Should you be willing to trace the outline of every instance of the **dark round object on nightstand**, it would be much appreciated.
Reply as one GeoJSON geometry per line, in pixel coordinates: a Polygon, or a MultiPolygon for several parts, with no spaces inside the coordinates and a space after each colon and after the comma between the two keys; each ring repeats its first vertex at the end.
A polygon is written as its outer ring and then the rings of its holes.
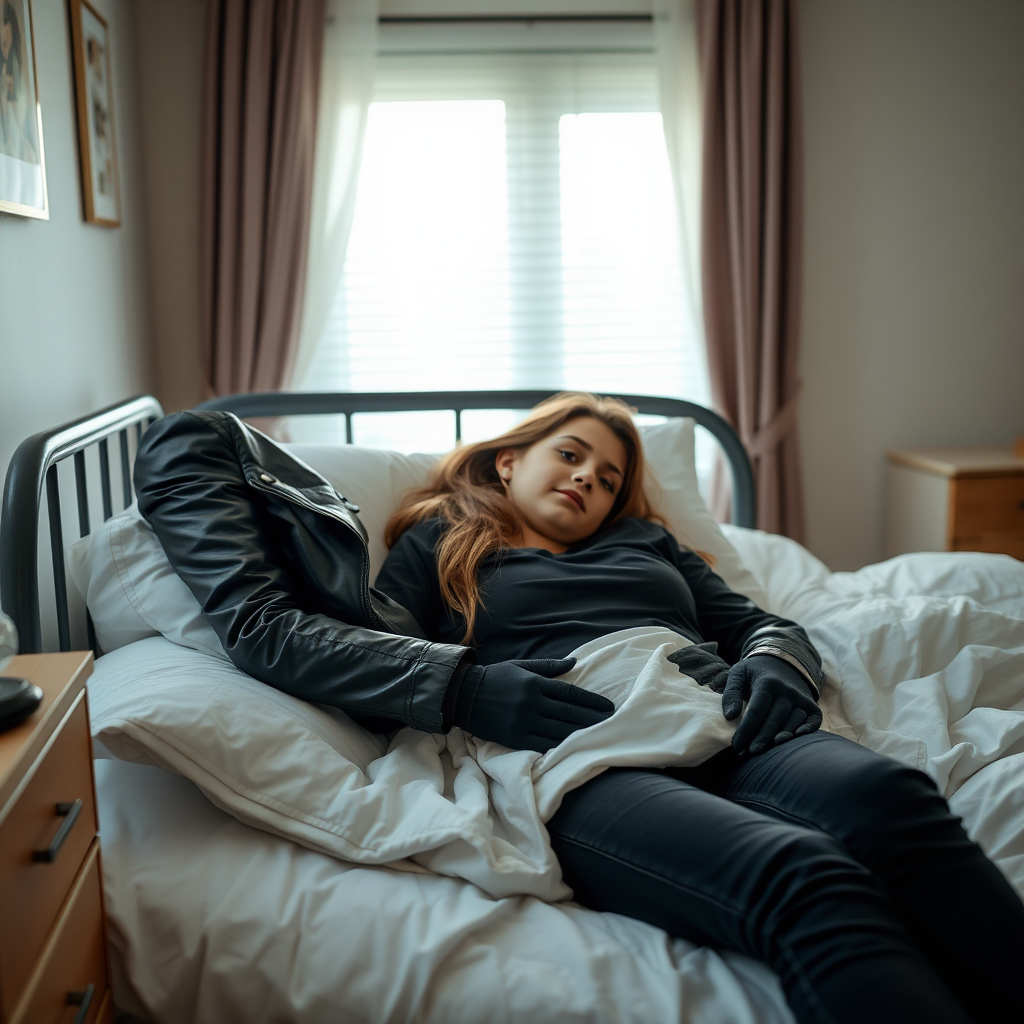
{"type": "Polygon", "coordinates": [[[0,677],[0,731],[13,727],[30,715],[39,707],[43,697],[43,692],[39,687],[32,684],[27,680],[10,677],[0,677]]]}

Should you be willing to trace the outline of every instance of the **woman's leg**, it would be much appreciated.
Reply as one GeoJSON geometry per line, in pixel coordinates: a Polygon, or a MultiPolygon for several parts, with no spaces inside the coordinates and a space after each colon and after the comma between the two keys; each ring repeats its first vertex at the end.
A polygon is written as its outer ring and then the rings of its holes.
{"type": "Polygon", "coordinates": [[[843,844],[822,832],[778,820],[724,799],[662,772],[618,770],[604,773],[568,795],[548,826],[553,846],[577,899],[586,906],[639,918],[695,942],[739,951],[767,962],[778,974],[799,1024],[969,1024],[968,1019],[905,931],[879,881],[851,856],[843,844]]]}
{"type": "Polygon", "coordinates": [[[723,797],[780,819],[824,831],[841,842],[880,881],[907,928],[938,973],[975,1020],[989,1024],[1024,1021],[1020,982],[1024,959],[1024,904],[999,870],[969,838],[928,776],[834,734],[813,733],[742,761],[719,757],[703,781],[723,797]]]}

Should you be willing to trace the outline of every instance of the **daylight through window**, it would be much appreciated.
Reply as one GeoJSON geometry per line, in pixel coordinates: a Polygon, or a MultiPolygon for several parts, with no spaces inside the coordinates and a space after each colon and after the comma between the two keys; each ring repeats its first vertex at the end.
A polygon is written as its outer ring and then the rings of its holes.
{"type": "MultiPolygon", "coordinates": [[[[361,391],[539,388],[564,388],[664,395],[708,403],[706,364],[684,288],[671,177],[658,106],[653,54],[516,53],[480,55],[403,54],[381,58],[368,123],[355,215],[341,287],[304,387],[361,391]]],[[[354,423],[357,442],[421,449],[450,447],[451,429],[447,413],[361,417],[354,423]]],[[[505,427],[512,414],[467,414],[463,434],[484,436],[505,427]]]]}

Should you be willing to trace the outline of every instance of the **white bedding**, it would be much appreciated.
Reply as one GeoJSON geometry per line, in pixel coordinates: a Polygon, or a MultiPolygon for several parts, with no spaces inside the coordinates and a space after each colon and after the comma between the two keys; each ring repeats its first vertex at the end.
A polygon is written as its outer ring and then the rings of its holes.
{"type": "MultiPolygon", "coordinates": [[[[758,964],[691,948],[637,922],[519,896],[496,900],[458,879],[352,866],[238,823],[208,804],[190,784],[154,769],[111,763],[100,766],[99,780],[108,904],[120,961],[119,1005],[161,1022],[226,1020],[507,1021],[790,1021],[773,977],[758,964]]],[[[1024,564],[1000,555],[910,555],[851,574],[832,574],[800,547],[781,538],[732,529],[728,536],[767,591],[769,608],[805,624],[821,651],[829,679],[822,701],[834,729],[932,774],[971,833],[1024,894],[1024,564]]],[[[107,658],[99,660],[94,685],[101,691],[107,658]]]]}
{"type": "Polygon", "coordinates": [[[925,553],[905,555],[849,573],[833,573],[794,541],[756,531],[725,527],[726,534],[767,591],[769,609],[804,624],[822,656],[828,680],[821,703],[835,731],[924,771],[933,778],[967,828],[1024,897],[1024,563],[1005,555],[974,553],[925,553]]]}
{"type": "Polygon", "coordinates": [[[355,864],[410,867],[407,859],[436,873],[466,879],[492,896],[533,895],[552,903],[570,897],[544,827],[567,793],[610,766],[654,767],[699,764],[728,745],[736,726],[722,717],[720,697],[682,673],[666,658],[691,642],[665,628],[633,628],[602,637],[573,652],[578,663],[562,678],[610,698],[617,710],[608,720],[575,733],[545,755],[479,740],[457,728],[442,736],[406,728],[396,731],[386,744],[335,709],[316,707],[257,682],[226,662],[156,637],[135,642],[101,659],[89,687],[93,734],[115,757],[167,768],[194,781],[214,803],[243,821],[355,864]]]}
{"type": "Polygon", "coordinates": [[[406,1021],[421,1024],[672,1024],[793,1024],[776,978],[766,967],[742,956],[693,947],[639,921],[525,897],[494,899],[468,883],[445,877],[354,866],[243,824],[213,806],[190,782],[157,768],[110,760],[96,762],[116,1005],[141,1020],[172,1024],[383,1024],[406,1021]]]}

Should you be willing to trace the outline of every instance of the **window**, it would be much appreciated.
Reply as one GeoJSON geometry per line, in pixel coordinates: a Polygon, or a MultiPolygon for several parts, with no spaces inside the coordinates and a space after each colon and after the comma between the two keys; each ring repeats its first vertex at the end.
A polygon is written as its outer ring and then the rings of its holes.
{"type": "MultiPolygon", "coordinates": [[[[357,391],[544,388],[666,395],[708,402],[706,361],[686,298],[669,166],[658,107],[656,73],[650,40],[615,53],[621,29],[602,46],[581,50],[558,46],[548,52],[409,52],[409,44],[381,54],[369,117],[354,220],[342,283],[305,387],[357,391]]],[[[404,448],[448,448],[452,435],[448,414],[382,415],[354,417],[355,441],[404,448]]],[[[464,437],[485,436],[505,427],[513,414],[465,415],[464,437]]]]}

